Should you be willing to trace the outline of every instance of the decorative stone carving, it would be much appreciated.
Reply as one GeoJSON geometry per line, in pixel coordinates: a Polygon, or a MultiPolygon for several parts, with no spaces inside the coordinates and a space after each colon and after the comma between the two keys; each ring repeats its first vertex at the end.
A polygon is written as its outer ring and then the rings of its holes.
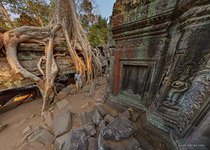
{"type": "Polygon", "coordinates": [[[206,0],[156,0],[152,1],[146,0],[117,0],[114,6],[112,18],[112,31],[116,49],[114,52],[113,70],[111,73],[111,79],[113,80],[111,96],[115,96],[118,102],[126,104],[146,110],[152,114],[148,114],[148,121],[160,129],[183,137],[189,135],[193,131],[195,124],[199,124],[204,117],[203,112],[210,109],[208,95],[210,91],[210,83],[209,78],[210,74],[210,23],[209,19],[210,7],[210,1],[206,0]],[[146,76],[136,77],[146,72],[142,64],[146,63],[149,71],[146,76]],[[145,89],[141,92],[136,92],[142,89],[145,89]],[[134,76],[134,73],[139,75],[134,76]],[[135,72],[137,69],[139,72],[135,72]]]}

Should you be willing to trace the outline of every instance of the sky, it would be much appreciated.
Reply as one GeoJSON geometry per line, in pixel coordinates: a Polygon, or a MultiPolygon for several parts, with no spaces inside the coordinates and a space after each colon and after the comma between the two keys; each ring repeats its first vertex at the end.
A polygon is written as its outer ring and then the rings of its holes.
{"type": "Polygon", "coordinates": [[[108,18],[110,15],[111,17],[113,7],[115,0],[95,0],[95,2],[96,2],[98,6],[99,12],[102,16],[108,18]]]}

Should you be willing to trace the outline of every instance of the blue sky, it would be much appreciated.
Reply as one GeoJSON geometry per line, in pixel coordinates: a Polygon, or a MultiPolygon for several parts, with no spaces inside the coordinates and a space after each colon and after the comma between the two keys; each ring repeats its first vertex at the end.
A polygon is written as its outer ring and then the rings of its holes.
{"type": "Polygon", "coordinates": [[[95,1],[97,4],[99,8],[99,13],[104,17],[109,18],[107,17],[111,16],[113,7],[115,0],[95,0],[95,1]]]}

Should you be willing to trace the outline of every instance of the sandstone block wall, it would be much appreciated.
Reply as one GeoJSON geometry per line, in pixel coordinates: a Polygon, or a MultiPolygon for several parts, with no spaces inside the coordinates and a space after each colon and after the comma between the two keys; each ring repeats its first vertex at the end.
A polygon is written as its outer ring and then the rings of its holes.
{"type": "Polygon", "coordinates": [[[112,92],[110,97],[115,97],[119,103],[145,109],[148,113],[148,121],[155,126],[164,131],[168,132],[180,137],[188,137],[202,121],[210,110],[210,101],[209,97],[210,87],[210,40],[210,1],[206,0],[117,0],[114,6],[112,18],[112,31],[115,42],[114,59],[112,63],[112,75],[110,79],[112,82],[112,92]]]}

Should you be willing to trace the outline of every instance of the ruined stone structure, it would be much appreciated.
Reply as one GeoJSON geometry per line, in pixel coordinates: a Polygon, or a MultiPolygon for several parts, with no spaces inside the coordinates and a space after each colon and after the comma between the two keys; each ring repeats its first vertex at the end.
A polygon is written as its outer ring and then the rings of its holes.
{"type": "Polygon", "coordinates": [[[210,117],[210,100],[209,96],[210,92],[210,0],[116,0],[114,7],[112,18],[112,31],[115,42],[115,49],[113,53],[113,58],[110,76],[111,90],[110,99],[122,104],[147,111],[147,119],[149,123],[161,130],[171,135],[172,139],[179,145],[194,144],[201,147],[209,147],[210,135],[209,121],[210,117]]]}
{"type": "MultiPolygon", "coordinates": [[[[28,70],[35,74],[39,76],[41,76],[41,74],[38,69],[37,66],[38,63],[40,58],[45,55],[44,54],[44,49],[45,49],[44,45],[40,45],[35,43],[25,44],[24,43],[19,45],[18,50],[18,58],[23,66],[28,70]]],[[[30,80],[22,78],[20,75],[16,75],[11,69],[8,64],[4,54],[3,50],[0,55],[0,66],[1,64],[0,73],[0,91],[6,89],[14,87],[21,86],[32,83],[30,80]]],[[[59,76],[61,76],[70,73],[74,73],[75,68],[68,53],[67,48],[61,44],[56,48],[56,61],[58,65],[59,69],[59,76]]]]}

